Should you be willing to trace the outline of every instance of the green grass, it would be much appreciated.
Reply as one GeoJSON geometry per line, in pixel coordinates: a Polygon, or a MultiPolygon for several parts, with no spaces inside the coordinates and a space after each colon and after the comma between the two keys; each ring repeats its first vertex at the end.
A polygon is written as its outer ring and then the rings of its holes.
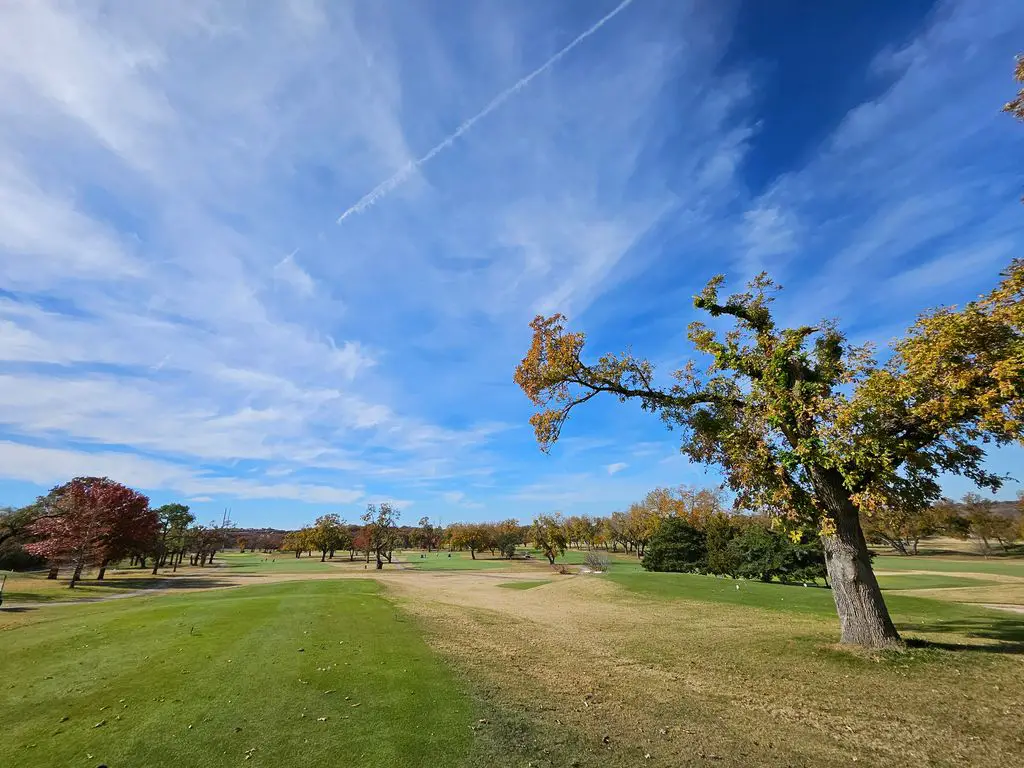
{"type": "Polygon", "coordinates": [[[877,556],[872,563],[876,571],[903,570],[914,570],[958,573],[982,573],[1024,577],[1024,559],[985,559],[980,557],[946,558],[934,556],[877,556]]]}
{"type": "Polygon", "coordinates": [[[967,577],[909,573],[911,574],[887,575],[881,575],[877,577],[879,584],[883,590],[909,590],[988,586],[1000,583],[995,581],[967,577]]]}
{"type": "MultiPolygon", "coordinates": [[[[608,578],[633,592],[659,599],[686,600],[746,606],[754,608],[819,616],[835,616],[835,607],[830,590],[818,587],[806,587],[736,580],[689,574],[659,573],[610,574],[608,578]]],[[[1024,623],[1018,615],[939,600],[901,595],[888,595],[885,601],[900,632],[925,633],[957,633],[967,636],[1024,644],[1024,623]]]]}
{"type": "Polygon", "coordinates": [[[122,593],[159,587],[167,583],[160,577],[153,577],[147,572],[115,573],[109,570],[105,581],[98,581],[87,579],[78,583],[74,589],[68,589],[68,579],[48,580],[45,573],[8,573],[3,594],[4,605],[31,602],[57,603],[109,597],[122,593]]]}
{"type": "MultiPolygon", "coordinates": [[[[609,573],[631,573],[644,572],[641,563],[637,556],[621,553],[615,553],[599,552],[608,558],[610,563],[609,573]]],[[[557,558],[555,562],[570,565],[582,565],[587,554],[586,550],[568,550],[561,556],[557,558]]],[[[535,557],[543,559],[543,555],[536,551],[530,551],[535,557]]]]}
{"type": "Polygon", "coordinates": [[[501,588],[517,590],[526,590],[545,585],[551,583],[551,580],[534,580],[530,581],[515,581],[499,583],[497,586],[501,588]]]}
{"type": "MultiPolygon", "coordinates": [[[[335,572],[338,568],[328,562],[321,563],[319,552],[310,557],[303,554],[302,558],[296,558],[292,552],[269,554],[253,553],[249,552],[242,554],[237,551],[228,551],[217,554],[214,567],[227,567],[234,573],[243,574],[304,573],[335,572]]],[[[335,562],[348,562],[348,552],[335,554],[335,562]]]]}
{"type": "Polygon", "coordinates": [[[419,551],[410,551],[402,553],[396,553],[396,559],[400,559],[409,567],[425,571],[450,570],[473,570],[514,569],[521,566],[521,561],[501,559],[478,553],[476,559],[471,558],[469,552],[453,552],[449,558],[447,552],[434,552],[421,559],[419,551]]]}
{"type": "Polygon", "coordinates": [[[356,766],[462,765],[474,760],[475,703],[453,674],[425,645],[415,625],[380,596],[378,586],[367,580],[287,582],[205,594],[168,596],[76,606],[75,611],[40,609],[23,613],[0,613],[3,653],[0,657],[1,766],[203,766],[220,765],[307,766],[342,762],[356,766]]]}

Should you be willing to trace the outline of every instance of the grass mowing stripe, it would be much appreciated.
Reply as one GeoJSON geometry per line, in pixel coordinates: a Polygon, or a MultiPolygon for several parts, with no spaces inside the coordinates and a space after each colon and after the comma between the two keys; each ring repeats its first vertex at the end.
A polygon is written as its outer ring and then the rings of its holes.
{"type": "Polygon", "coordinates": [[[1024,577],[1024,562],[1018,558],[1011,560],[973,558],[950,559],[933,556],[898,556],[887,555],[874,558],[873,565],[877,571],[898,570],[913,570],[958,573],[988,573],[1012,576],[1024,577]]]}
{"type": "Polygon", "coordinates": [[[54,618],[16,626],[3,633],[5,653],[0,658],[0,711],[4,711],[4,737],[0,742],[0,765],[36,766],[83,765],[209,766],[241,762],[252,748],[252,765],[297,766],[340,760],[355,766],[437,765],[437,756],[456,766],[472,753],[473,704],[450,670],[428,650],[415,626],[379,595],[375,583],[349,580],[297,582],[224,591],[70,607],[54,618]]]}
{"type": "Polygon", "coordinates": [[[884,590],[908,590],[990,586],[999,583],[994,581],[974,578],[970,577],[907,573],[896,575],[885,574],[877,576],[880,587],[884,590]]]}

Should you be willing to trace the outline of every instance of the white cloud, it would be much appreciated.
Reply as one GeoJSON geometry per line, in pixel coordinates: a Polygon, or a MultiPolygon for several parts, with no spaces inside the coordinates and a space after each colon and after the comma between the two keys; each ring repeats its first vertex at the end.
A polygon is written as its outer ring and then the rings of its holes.
{"type": "Polygon", "coordinates": [[[745,249],[745,257],[742,263],[742,272],[748,277],[770,268],[777,269],[780,263],[779,256],[792,256],[797,248],[799,230],[792,211],[775,206],[766,201],[760,201],[756,206],[744,212],[741,230],[741,239],[745,249]]]}
{"type": "Polygon", "coordinates": [[[149,459],[135,454],[105,451],[99,452],[85,452],[68,449],[41,447],[0,440],[0,461],[5,477],[29,482],[44,486],[57,484],[75,476],[108,476],[132,486],[147,490],[169,490],[179,492],[187,496],[228,497],[243,499],[288,499],[320,504],[342,504],[358,501],[363,495],[363,491],[308,484],[270,484],[201,472],[179,464],[149,459]]]}
{"type": "Polygon", "coordinates": [[[628,464],[623,462],[615,462],[617,463],[612,463],[605,466],[606,471],[608,475],[614,475],[619,472],[620,472],[628,467],[628,464]]]}
{"type": "Polygon", "coordinates": [[[290,286],[301,295],[308,296],[315,291],[315,280],[294,260],[297,252],[293,252],[281,260],[274,268],[274,277],[290,286]]]}

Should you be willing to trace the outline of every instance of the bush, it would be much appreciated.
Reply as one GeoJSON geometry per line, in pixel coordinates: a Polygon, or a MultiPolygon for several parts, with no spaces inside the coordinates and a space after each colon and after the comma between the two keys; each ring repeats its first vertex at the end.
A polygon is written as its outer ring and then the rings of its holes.
{"type": "Polygon", "coordinates": [[[601,573],[607,572],[610,567],[610,558],[605,554],[595,551],[588,551],[584,557],[583,563],[585,567],[593,571],[601,573]]]}
{"type": "Polygon", "coordinates": [[[650,571],[667,572],[703,572],[706,568],[708,550],[706,534],[681,518],[668,518],[662,522],[657,531],[647,545],[642,562],[643,568],[650,571]]]}
{"type": "Polygon", "coordinates": [[[807,542],[795,542],[786,534],[772,530],[762,525],[752,525],[729,542],[729,548],[738,565],[734,575],[750,579],[758,579],[766,582],[776,579],[784,583],[813,581],[817,578],[824,577],[826,572],[823,550],[817,538],[807,542]]]}
{"type": "Polygon", "coordinates": [[[45,558],[30,554],[24,550],[21,546],[16,545],[6,546],[8,545],[0,546],[0,570],[23,571],[31,570],[41,568],[45,566],[46,562],[45,558]]]}
{"type": "Polygon", "coordinates": [[[725,514],[716,514],[707,519],[704,530],[706,535],[707,551],[706,573],[735,577],[740,566],[741,562],[735,549],[730,546],[732,540],[743,531],[725,514]]]}

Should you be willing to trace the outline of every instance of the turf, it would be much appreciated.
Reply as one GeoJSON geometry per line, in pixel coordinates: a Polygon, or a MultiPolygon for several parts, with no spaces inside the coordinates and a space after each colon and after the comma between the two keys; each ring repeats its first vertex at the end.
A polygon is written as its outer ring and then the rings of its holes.
{"type": "MultiPolygon", "coordinates": [[[[319,556],[296,558],[290,552],[271,555],[225,551],[217,554],[212,566],[193,567],[186,564],[174,571],[170,568],[161,568],[157,575],[153,575],[150,568],[110,567],[103,582],[94,580],[95,571],[87,571],[83,580],[73,589],[68,588],[68,572],[62,572],[58,580],[48,580],[45,572],[8,574],[3,596],[5,603],[34,602],[64,602],[109,597],[120,593],[177,586],[188,586],[193,583],[214,586],[217,578],[231,576],[337,572],[338,565],[320,562],[319,556]]],[[[334,561],[348,564],[346,552],[344,557],[336,557],[334,561]]]]}
{"type": "Polygon", "coordinates": [[[526,590],[552,583],[550,580],[533,580],[531,581],[516,581],[499,583],[497,586],[500,588],[516,590],[526,590]]]}
{"type": "Polygon", "coordinates": [[[342,762],[355,766],[436,766],[441,754],[445,765],[461,765],[473,758],[474,703],[450,670],[428,650],[414,624],[381,597],[375,582],[362,580],[295,582],[191,595],[157,597],[77,606],[74,611],[50,609],[0,615],[4,654],[0,658],[0,707],[4,724],[0,747],[0,766],[200,766],[240,764],[251,754],[251,766],[307,766],[342,762]]]}
{"type": "Polygon", "coordinates": [[[454,570],[486,570],[503,569],[508,570],[523,566],[521,561],[496,558],[479,553],[474,560],[468,552],[453,552],[449,558],[447,552],[429,554],[424,558],[420,558],[418,552],[407,553],[399,553],[402,560],[407,567],[425,571],[454,570]]]}
{"type": "Polygon", "coordinates": [[[1024,559],[985,559],[980,557],[946,558],[931,556],[877,556],[872,563],[876,571],[910,570],[958,573],[982,573],[1024,577],[1024,559]]]}
{"type": "MultiPolygon", "coordinates": [[[[835,617],[835,606],[829,589],[735,580],[689,574],[661,573],[641,573],[637,574],[610,574],[608,578],[633,592],[660,599],[695,601],[746,606],[765,610],[789,612],[824,617],[835,617]]],[[[886,602],[897,628],[904,632],[921,633],[958,633],[966,636],[1020,643],[1024,642],[1024,621],[1012,614],[932,599],[900,595],[888,595],[886,602]]]]}
{"type": "MultiPolygon", "coordinates": [[[[316,553],[312,556],[304,555],[300,558],[296,558],[293,553],[285,553],[265,554],[248,552],[244,554],[238,552],[230,551],[217,554],[214,567],[227,567],[232,573],[243,574],[303,573],[332,572],[338,567],[329,562],[320,562],[320,554],[316,553]]],[[[335,554],[334,562],[347,563],[349,559],[347,552],[335,554]]]]}
{"type": "MultiPolygon", "coordinates": [[[[609,572],[616,573],[634,573],[643,571],[641,561],[634,555],[629,555],[621,553],[612,553],[600,552],[609,559],[609,572]]],[[[556,559],[556,563],[571,565],[582,565],[587,554],[586,550],[568,550],[556,559]]],[[[543,557],[538,553],[534,553],[534,557],[543,557]]]]}
{"type": "Polygon", "coordinates": [[[989,580],[968,577],[910,573],[906,574],[892,575],[886,574],[877,576],[880,585],[883,590],[910,590],[989,586],[999,583],[989,580]]]}

